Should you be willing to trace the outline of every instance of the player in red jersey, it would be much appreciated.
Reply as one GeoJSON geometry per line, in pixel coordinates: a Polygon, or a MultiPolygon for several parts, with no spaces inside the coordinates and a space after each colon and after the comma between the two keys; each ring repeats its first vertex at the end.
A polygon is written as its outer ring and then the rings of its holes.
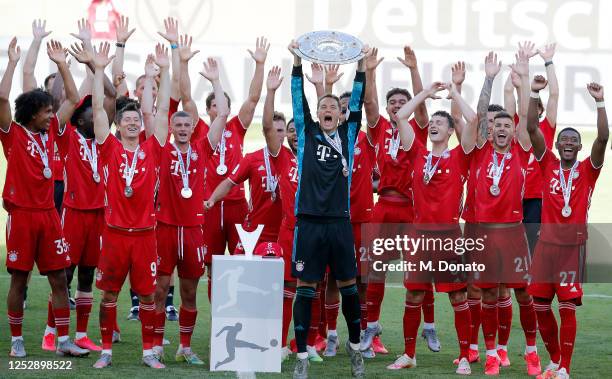
{"type": "MultiPolygon", "coordinates": [[[[206,170],[207,174],[204,192],[205,198],[209,198],[216,187],[231,174],[242,158],[242,152],[244,137],[248,128],[252,121],[256,106],[259,101],[263,84],[264,66],[269,46],[267,40],[262,37],[257,39],[255,51],[248,51],[255,62],[255,71],[250,85],[248,97],[239,110],[238,115],[229,119],[225,128],[220,142],[216,149],[212,159],[208,160],[206,170]]],[[[244,195],[244,186],[240,185],[233,188],[223,200],[210,209],[206,211],[204,225],[204,237],[206,253],[206,264],[209,268],[208,273],[209,278],[212,254],[223,254],[227,246],[230,253],[234,252],[239,240],[237,232],[234,225],[243,223],[248,208],[244,195]]],[[[181,100],[183,104],[183,109],[191,114],[193,118],[198,120],[192,140],[197,141],[208,133],[209,127],[199,116],[197,107],[191,96],[191,86],[188,73],[181,69],[181,100]]],[[[217,116],[217,106],[214,94],[210,94],[206,99],[206,110],[212,123],[217,116]]],[[[212,283],[209,279],[208,286],[209,300],[212,283]]],[[[225,94],[229,104],[231,110],[231,103],[229,97],[225,94]]]]}
{"type": "Polygon", "coordinates": [[[266,83],[267,91],[264,106],[263,121],[263,130],[267,147],[270,153],[272,162],[277,173],[281,198],[282,218],[278,236],[278,244],[282,247],[284,263],[283,319],[282,326],[282,359],[286,359],[291,353],[287,340],[288,330],[291,322],[293,301],[296,291],[296,280],[291,273],[291,257],[293,250],[294,229],[296,221],[295,216],[295,196],[298,184],[297,149],[297,133],[292,119],[286,125],[282,119],[274,120],[274,100],[276,92],[282,82],[281,71],[279,67],[274,67],[269,71],[266,83]],[[282,145],[286,134],[288,147],[282,145]]]}
{"type": "Polygon", "coordinates": [[[102,250],[99,261],[96,282],[97,287],[103,291],[100,309],[100,322],[103,350],[93,368],[102,368],[110,366],[112,358],[112,338],[116,317],[116,302],[119,292],[129,272],[132,288],[140,295],[140,316],[142,327],[143,363],[152,368],[164,368],[152,350],[154,334],[155,305],[154,298],[157,270],[154,199],[155,189],[162,150],[167,138],[170,82],[168,70],[169,62],[167,49],[157,44],[155,60],[161,71],[161,83],[157,101],[154,136],[139,144],[138,138],[142,119],[139,111],[131,105],[117,111],[115,122],[121,136],[121,140],[110,134],[109,121],[103,106],[103,95],[102,82],[104,69],[112,59],[107,56],[111,46],[107,43],[101,43],[98,51],[94,51],[95,78],[93,95],[94,131],[100,154],[100,160],[104,168],[106,199],[105,219],[106,225],[102,235],[102,250]]]}
{"type": "MultiPolygon", "coordinates": [[[[418,94],[396,113],[403,150],[408,154],[408,158],[411,163],[410,170],[413,177],[413,188],[416,235],[428,238],[455,239],[462,239],[459,223],[464,184],[467,177],[470,163],[471,153],[476,143],[476,130],[477,118],[476,114],[463,99],[455,87],[438,82],[418,94]],[[444,111],[435,112],[429,122],[429,138],[432,144],[432,151],[415,138],[415,133],[408,120],[414,111],[428,98],[440,98],[435,94],[443,89],[447,89],[453,102],[453,107],[457,107],[465,122],[460,145],[449,151],[448,142],[454,131],[455,123],[452,116],[444,111]]],[[[470,314],[467,302],[467,282],[461,273],[455,274],[433,274],[429,272],[418,272],[406,273],[404,285],[407,290],[403,325],[404,329],[405,353],[387,368],[392,370],[416,367],[415,346],[420,321],[421,307],[426,290],[430,289],[433,278],[437,292],[447,292],[455,314],[455,324],[460,350],[457,374],[469,375],[471,371],[468,359],[470,324],[470,314]]],[[[432,250],[424,250],[418,253],[418,260],[433,260],[437,266],[439,261],[456,262],[462,260],[454,251],[432,250]]]]}
{"type": "MultiPolygon", "coordinates": [[[[508,366],[507,351],[502,347],[496,350],[495,339],[498,328],[498,299],[500,295],[500,282],[515,290],[515,295],[520,306],[521,322],[526,338],[525,358],[529,375],[537,375],[541,371],[536,345],[536,318],[532,299],[526,291],[529,265],[528,248],[522,223],[522,200],[525,173],[528,162],[531,145],[525,125],[528,99],[528,93],[529,58],[524,48],[517,55],[517,62],[510,67],[521,77],[519,112],[520,120],[518,128],[509,114],[502,112],[496,114],[491,143],[486,142],[486,120],[480,116],[480,130],[477,147],[473,157],[478,163],[476,169],[475,218],[480,225],[476,234],[477,238],[487,234],[486,250],[477,256],[478,262],[486,265],[486,271],[474,279],[476,285],[482,289],[483,296],[482,325],[487,353],[485,368],[485,375],[499,375],[500,364],[508,366]],[[515,266],[515,270],[503,269],[515,266]]],[[[490,86],[501,65],[490,61],[491,52],[487,60],[491,69],[487,70],[485,85],[490,92],[490,86]]],[[[484,104],[479,102],[479,115],[483,114],[484,104]]]]}
{"type": "MultiPolygon", "coordinates": [[[[219,69],[216,61],[210,57],[201,74],[210,81],[216,94],[221,99],[218,103],[218,115],[215,119],[207,136],[196,143],[190,143],[195,123],[189,113],[182,111],[177,112],[170,118],[174,142],[165,145],[162,152],[160,168],[160,182],[156,205],[156,213],[157,225],[156,230],[158,258],[156,300],[155,332],[156,336],[153,349],[159,357],[163,356],[163,341],[166,299],[172,274],[177,267],[181,292],[181,304],[179,315],[180,344],[175,356],[177,361],[184,361],[190,364],[202,365],[203,361],[191,350],[191,338],[196,321],[197,313],[196,296],[199,279],[204,273],[204,245],[202,225],[204,220],[204,195],[202,190],[204,185],[206,161],[212,156],[214,149],[220,139],[229,111],[219,78],[219,69]]],[[[191,51],[191,37],[181,36],[179,51],[181,59],[188,61],[196,54],[191,51]]]]}
{"type": "Polygon", "coordinates": [[[556,143],[559,159],[546,145],[544,134],[538,127],[538,115],[539,93],[547,84],[544,77],[536,75],[531,86],[532,93],[529,102],[527,127],[535,155],[541,167],[545,185],[542,206],[542,225],[540,237],[537,244],[532,268],[533,280],[527,289],[534,298],[539,330],[551,359],[550,363],[538,378],[551,378],[568,379],[576,334],[576,306],[581,306],[583,292],[581,284],[583,279],[581,270],[586,252],[588,210],[596,182],[603,166],[606,147],[609,136],[609,128],[604,99],[604,91],[602,86],[596,83],[587,84],[588,91],[595,101],[597,109],[597,136],[592,146],[590,156],[581,161],[577,159],[578,153],[582,148],[580,133],[572,128],[565,128],[559,132],[556,143]],[[551,303],[556,294],[558,300],[561,323],[560,328],[551,309],[551,303]]]}
{"type": "Polygon", "coordinates": [[[3,205],[8,213],[6,241],[7,255],[6,266],[12,278],[7,299],[8,315],[12,338],[10,357],[22,357],[26,355],[21,331],[23,318],[23,298],[27,280],[35,262],[42,274],[47,276],[51,287],[53,308],[59,343],[56,351],[58,355],[86,356],[90,352],[73,344],[68,335],[70,316],[65,268],[70,266],[68,247],[63,237],[59,217],[54,208],[53,195],[53,167],[51,159],[54,143],[60,131],[60,126],[65,124],[72,114],[78,101],[78,93],[65,59],[64,50],[59,42],[53,41],[47,44],[48,57],[56,64],[65,84],[66,97],[55,116],[53,112],[52,97],[46,92],[36,89],[22,94],[15,101],[15,121],[13,121],[9,101],[9,95],[15,68],[20,56],[17,40],[13,37],[8,48],[9,63],[0,84],[0,138],[7,161],[7,171],[3,195],[3,205]]]}
{"type": "MultiPolygon", "coordinates": [[[[404,151],[400,148],[399,133],[397,127],[396,112],[413,97],[407,90],[396,88],[392,89],[386,93],[386,109],[389,119],[380,115],[377,94],[375,71],[383,58],[377,59],[377,48],[366,62],[366,93],[364,104],[368,127],[367,132],[372,142],[378,147],[377,162],[380,173],[378,189],[379,198],[373,210],[372,223],[411,223],[414,217],[411,185],[412,181],[407,168],[410,164],[404,151]]],[[[385,277],[375,277],[369,272],[367,292],[367,327],[362,340],[361,350],[366,351],[372,346],[375,352],[384,353],[386,350],[379,337],[383,330],[379,323],[380,311],[384,294],[384,285],[385,277]]],[[[410,69],[413,93],[417,94],[423,89],[414,51],[409,47],[404,47],[404,59],[397,58],[410,69]]],[[[410,122],[420,143],[426,143],[428,115],[424,102],[417,110],[414,117],[410,122]]],[[[432,351],[439,351],[440,347],[433,322],[433,305],[422,308],[431,311],[426,315],[423,335],[432,351]]],[[[433,297],[428,295],[428,304],[432,305],[433,297]]]]}

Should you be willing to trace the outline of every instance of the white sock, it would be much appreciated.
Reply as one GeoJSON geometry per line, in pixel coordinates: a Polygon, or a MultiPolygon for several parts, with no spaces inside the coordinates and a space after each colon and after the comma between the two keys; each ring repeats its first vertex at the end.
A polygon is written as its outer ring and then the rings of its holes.
{"type": "Polygon", "coordinates": [[[370,328],[374,328],[378,327],[379,324],[378,321],[373,321],[375,322],[367,322],[367,327],[370,328]]]}
{"type": "Polygon", "coordinates": [[[56,328],[52,327],[51,327],[47,325],[45,329],[44,335],[52,334],[55,335],[56,333],[56,328]]]}
{"type": "Polygon", "coordinates": [[[486,355],[491,356],[498,357],[497,350],[487,350],[486,353],[486,355]]]}
{"type": "Polygon", "coordinates": [[[358,351],[360,348],[360,344],[358,343],[350,343],[349,341],[350,348],[353,350],[358,351]]]}
{"type": "Polygon", "coordinates": [[[474,350],[479,350],[479,348],[478,344],[470,344],[469,349],[474,350]]]}
{"type": "Polygon", "coordinates": [[[307,359],[308,357],[308,352],[298,352],[297,354],[297,358],[300,359],[307,359]]]}
{"type": "Polygon", "coordinates": [[[435,329],[435,323],[428,323],[424,322],[423,325],[423,329],[429,329],[427,330],[435,329]]]}
{"type": "Polygon", "coordinates": [[[112,356],[112,350],[110,349],[103,349],[101,352],[101,354],[108,354],[112,356]]]}
{"type": "Polygon", "coordinates": [[[61,343],[62,343],[68,340],[69,338],[68,334],[63,336],[58,336],[58,342],[61,343]]]}
{"type": "Polygon", "coordinates": [[[315,346],[307,345],[307,352],[312,352],[316,353],[316,349],[315,346]]]}
{"type": "Polygon", "coordinates": [[[330,337],[328,336],[333,336],[337,337],[337,330],[334,330],[328,329],[327,336],[330,337]]]}
{"type": "Polygon", "coordinates": [[[15,342],[17,340],[22,340],[23,342],[23,336],[12,336],[11,338],[11,342],[15,342]]]}
{"type": "Polygon", "coordinates": [[[498,343],[497,348],[497,350],[503,350],[507,352],[507,345],[499,345],[498,343]]]}
{"type": "Polygon", "coordinates": [[[152,355],[153,354],[153,350],[151,349],[144,349],[143,352],[143,357],[145,357],[149,355],[152,355]]]}
{"type": "Polygon", "coordinates": [[[537,352],[537,346],[533,345],[535,346],[526,346],[525,353],[526,354],[533,352],[537,352]]]}
{"type": "Polygon", "coordinates": [[[79,339],[88,337],[87,336],[87,333],[81,332],[76,332],[75,335],[75,339],[79,339]]]}

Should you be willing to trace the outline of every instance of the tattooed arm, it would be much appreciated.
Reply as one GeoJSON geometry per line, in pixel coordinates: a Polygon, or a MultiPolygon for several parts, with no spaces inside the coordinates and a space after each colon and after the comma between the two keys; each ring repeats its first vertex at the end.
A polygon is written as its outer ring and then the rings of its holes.
{"type": "Polygon", "coordinates": [[[490,51],[485,60],[485,70],[486,76],[479,98],[477,108],[478,124],[477,147],[481,147],[487,142],[488,128],[488,120],[487,115],[491,94],[493,82],[496,76],[499,72],[501,68],[501,61],[498,63],[497,55],[490,51]]]}

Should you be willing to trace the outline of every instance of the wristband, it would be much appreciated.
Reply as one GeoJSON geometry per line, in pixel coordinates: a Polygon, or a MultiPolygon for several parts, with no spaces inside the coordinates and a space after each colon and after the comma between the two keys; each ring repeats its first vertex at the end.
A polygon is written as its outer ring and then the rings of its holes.
{"type": "Polygon", "coordinates": [[[120,42],[116,42],[116,47],[123,48],[125,47],[125,43],[120,42]]]}
{"type": "Polygon", "coordinates": [[[602,101],[597,101],[596,104],[597,108],[605,108],[605,103],[602,99],[602,101]]]}
{"type": "Polygon", "coordinates": [[[540,98],[539,93],[540,92],[531,91],[530,97],[535,99],[539,99],[540,98]]]}
{"type": "Polygon", "coordinates": [[[552,59],[551,61],[546,61],[545,63],[545,67],[549,67],[548,66],[553,64],[553,63],[552,59]]]}
{"type": "Polygon", "coordinates": [[[172,48],[170,49],[174,49],[178,48],[178,45],[175,43],[171,43],[170,47],[172,48]]]}

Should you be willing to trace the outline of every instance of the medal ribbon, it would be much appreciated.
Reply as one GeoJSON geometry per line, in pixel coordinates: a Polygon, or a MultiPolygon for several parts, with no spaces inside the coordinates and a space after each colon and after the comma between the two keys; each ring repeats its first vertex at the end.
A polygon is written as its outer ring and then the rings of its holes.
{"type": "Polygon", "coordinates": [[[445,150],[442,154],[438,159],[433,167],[432,166],[432,161],[433,153],[431,152],[428,154],[425,166],[425,171],[429,180],[431,180],[436,172],[439,164],[442,158],[448,153],[448,149],[445,149],[445,150]]]}
{"type": "Polygon", "coordinates": [[[508,155],[504,154],[502,161],[498,166],[498,161],[497,154],[494,150],[493,153],[493,185],[499,187],[499,183],[504,171],[506,156],[508,155]]]}
{"type": "Polygon", "coordinates": [[[573,177],[579,161],[574,162],[573,166],[571,167],[567,181],[565,179],[563,172],[562,166],[560,160],[559,173],[560,185],[562,189],[565,207],[568,207],[570,200],[572,191],[572,187],[573,177]]]}
{"type": "Polygon", "coordinates": [[[393,129],[392,130],[392,137],[390,141],[389,149],[389,153],[393,160],[396,160],[399,149],[400,143],[399,130],[393,129]]]}
{"type": "Polygon", "coordinates": [[[339,135],[338,131],[336,131],[333,139],[329,137],[324,131],[323,134],[326,140],[331,146],[334,150],[340,154],[341,158],[342,165],[344,170],[348,170],[348,167],[347,162],[342,152],[342,142],[339,136],[339,135]]]}
{"type": "Polygon", "coordinates": [[[93,175],[97,174],[98,167],[97,166],[97,150],[95,138],[92,142],[92,147],[90,151],[86,140],[80,133],[76,133],[79,135],[79,141],[82,146],[84,150],[87,161],[89,162],[92,169],[93,175]]]}
{"type": "Polygon", "coordinates": [[[131,187],[131,186],[135,172],[140,146],[137,146],[132,159],[131,165],[129,167],[128,165],[127,150],[125,153],[125,166],[124,173],[125,177],[126,187],[131,187]]]}
{"type": "Polygon", "coordinates": [[[41,147],[29,130],[28,130],[24,128],[27,134],[33,145],[40,157],[45,169],[49,169],[49,164],[48,155],[46,149],[47,139],[48,141],[48,135],[45,133],[41,133],[41,140],[45,149],[42,149],[41,147]]]}
{"type": "Polygon", "coordinates": [[[190,162],[192,150],[190,144],[187,151],[187,155],[186,164],[183,160],[182,154],[179,148],[178,148],[174,142],[173,145],[177,153],[178,161],[180,169],[183,186],[183,188],[189,189],[189,174],[190,162]]]}
{"type": "Polygon", "coordinates": [[[274,176],[273,176],[271,172],[271,168],[269,158],[269,151],[267,147],[268,146],[264,147],[264,162],[266,174],[266,191],[269,192],[275,192],[276,189],[278,184],[278,179],[274,176]]]}

